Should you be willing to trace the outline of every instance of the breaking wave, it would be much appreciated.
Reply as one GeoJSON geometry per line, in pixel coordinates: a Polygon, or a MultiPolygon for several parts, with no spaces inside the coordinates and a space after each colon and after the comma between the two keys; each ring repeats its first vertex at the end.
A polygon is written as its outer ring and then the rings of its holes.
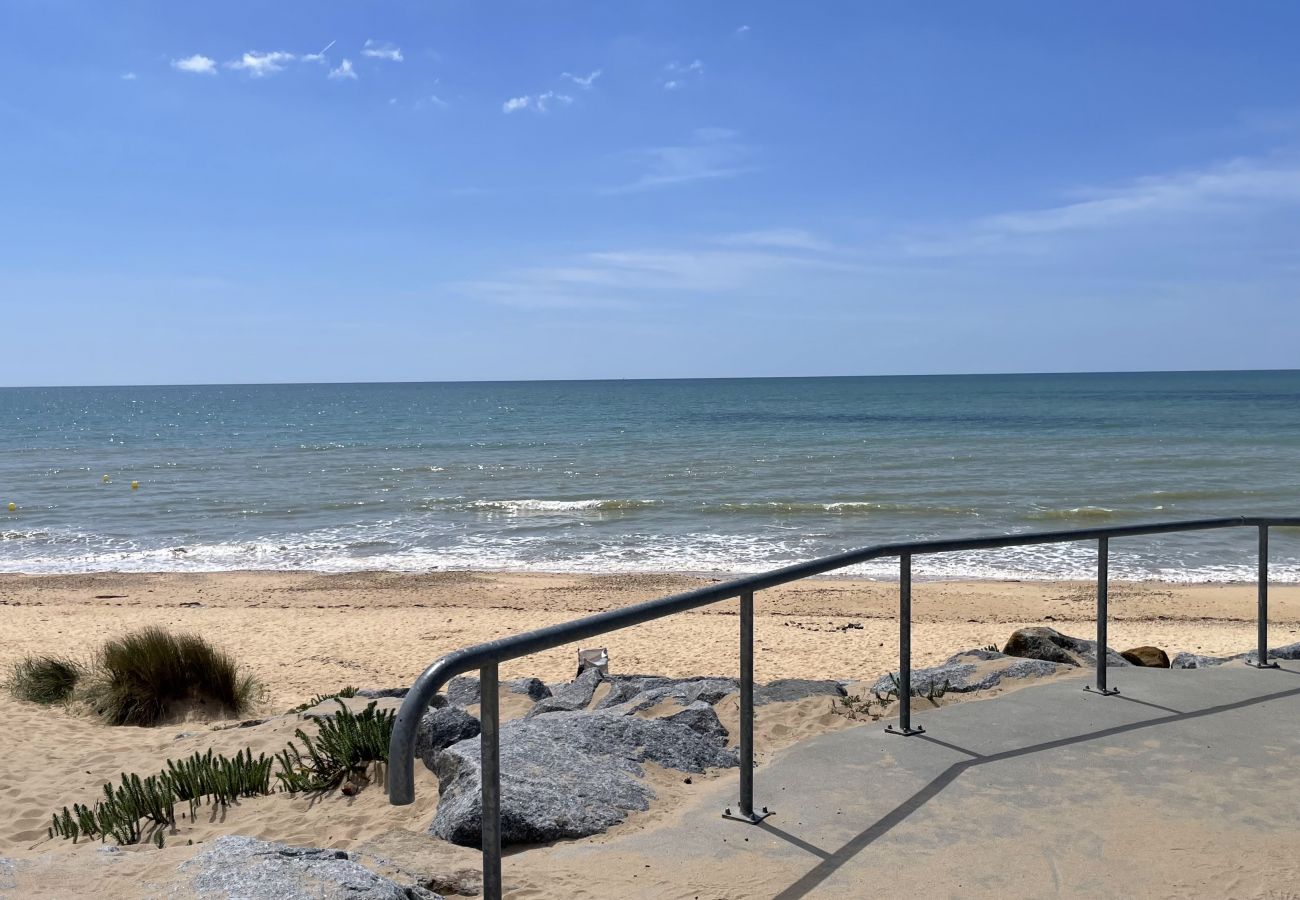
{"type": "Polygon", "coordinates": [[[625,499],[546,500],[542,499],[518,499],[514,500],[483,500],[472,502],[469,506],[474,509],[499,511],[513,514],[530,513],[544,513],[625,511],[650,508],[658,504],[654,501],[625,499]]]}

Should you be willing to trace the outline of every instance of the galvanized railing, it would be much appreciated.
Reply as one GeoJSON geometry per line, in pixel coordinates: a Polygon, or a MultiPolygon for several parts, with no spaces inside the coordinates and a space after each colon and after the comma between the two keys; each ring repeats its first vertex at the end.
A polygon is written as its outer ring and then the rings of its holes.
{"type": "Polygon", "coordinates": [[[390,802],[397,806],[414,802],[414,753],[419,722],[435,695],[454,676],[478,669],[480,678],[483,886],[485,900],[499,900],[502,894],[499,748],[498,667],[503,662],[730,599],[740,598],[740,710],[738,815],[727,809],[724,816],[756,824],[769,814],[766,807],[755,813],[753,795],[754,756],[753,735],[753,621],[755,592],[880,558],[899,558],[899,721],[886,730],[903,736],[922,732],[911,723],[911,565],[913,556],[941,553],[1096,540],[1098,547],[1096,623],[1097,648],[1096,692],[1106,695],[1117,693],[1107,685],[1107,619],[1109,541],[1118,538],[1239,527],[1258,528],[1257,658],[1252,664],[1268,668],[1268,528],[1300,526],[1300,517],[1233,517],[1162,523],[875,545],[622,608],[453,651],[429,665],[414,682],[398,713],[391,740],[387,785],[390,802]]]}

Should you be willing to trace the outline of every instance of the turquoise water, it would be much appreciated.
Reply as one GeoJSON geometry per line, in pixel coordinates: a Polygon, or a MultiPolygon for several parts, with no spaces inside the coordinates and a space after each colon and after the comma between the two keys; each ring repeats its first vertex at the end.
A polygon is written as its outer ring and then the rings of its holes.
{"type": "MultiPolygon", "coordinates": [[[[294,568],[426,570],[452,567],[591,572],[643,571],[750,572],[874,542],[1234,514],[1300,514],[1300,371],[1272,372],[639,381],[0,389],[0,570],[29,572],[294,568]]],[[[1243,531],[1115,542],[1111,567],[1119,577],[1230,581],[1253,578],[1253,537],[1243,531]]],[[[1093,569],[1093,547],[1063,546],[929,557],[917,562],[920,577],[1087,577],[1093,569]]],[[[1274,538],[1273,570],[1279,580],[1300,581],[1300,535],[1281,531],[1274,538]]],[[[893,563],[857,567],[850,574],[892,576],[893,563]]]]}

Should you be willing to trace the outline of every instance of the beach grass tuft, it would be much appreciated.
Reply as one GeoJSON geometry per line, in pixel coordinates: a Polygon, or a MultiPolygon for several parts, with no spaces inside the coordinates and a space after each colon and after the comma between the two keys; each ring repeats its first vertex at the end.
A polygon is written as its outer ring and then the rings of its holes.
{"type": "Polygon", "coordinates": [[[158,627],[149,627],[106,642],[100,650],[94,670],[79,693],[100,716],[111,724],[149,726],[158,724],[187,704],[210,706],[227,715],[239,715],[247,711],[261,694],[261,685],[251,676],[241,674],[233,658],[198,635],[188,634],[174,635],[158,627]]]}
{"type": "Polygon", "coordinates": [[[305,745],[302,751],[292,742],[277,757],[281,767],[276,775],[285,790],[292,793],[314,793],[330,790],[350,776],[363,776],[370,763],[386,763],[395,716],[391,710],[376,710],[376,702],[371,702],[360,713],[354,713],[339,699],[339,711],[328,718],[321,719],[315,740],[299,728],[295,736],[305,745]]]}
{"type": "Polygon", "coordinates": [[[26,657],[15,664],[5,685],[12,695],[19,699],[46,705],[62,703],[70,699],[79,682],[85,673],[85,668],[78,662],[69,658],[49,655],[26,657]]]}

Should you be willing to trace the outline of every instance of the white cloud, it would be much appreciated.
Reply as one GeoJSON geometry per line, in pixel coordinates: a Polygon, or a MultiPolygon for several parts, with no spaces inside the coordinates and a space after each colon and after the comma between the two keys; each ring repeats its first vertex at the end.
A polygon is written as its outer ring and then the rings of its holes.
{"type": "Polygon", "coordinates": [[[295,54],[282,51],[261,52],[256,50],[245,52],[240,59],[226,63],[227,67],[232,69],[246,71],[253,77],[260,78],[283,71],[286,63],[296,60],[295,54]]]}
{"type": "Polygon", "coordinates": [[[659,82],[665,90],[675,91],[685,87],[691,80],[699,78],[704,73],[704,65],[701,60],[696,59],[688,63],[673,61],[667,64],[664,68],[665,75],[659,82]]]}
{"type": "Polygon", "coordinates": [[[366,40],[361,53],[365,57],[394,62],[402,62],[404,58],[400,48],[390,42],[381,42],[369,39],[366,40]]]}
{"type": "Polygon", "coordinates": [[[998,213],[978,218],[962,227],[909,240],[905,249],[914,255],[935,256],[1025,249],[1055,235],[1097,233],[1166,221],[1173,225],[1185,225],[1200,215],[1220,217],[1300,203],[1300,160],[1289,158],[1252,159],[1242,158],[1205,167],[1139,178],[1114,186],[1073,191],[1078,200],[1054,206],[998,213]]]}
{"type": "Polygon", "coordinates": [[[606,193],[623,193],[657,188],[710,179],[732,177],[754,171],[755,167],[748,161],[752,156],[751,148],[741,143],[737,132],[722,128],[702,128],[696,130],[689,141],[682,144],[649,148],[637,154],[647,163],[647,171],[637,179],[627,184],[607,190],[606,193]]]}
{"type": "Polygon", "coordinates": [[[459,283],[454,287],[480,300],[526,309],[633,309],[659,303],[674,294],[697,295],[755,291],[770,283],[775,275],[819,272],[859,272],[859,267],[803,254],[773,249],[722,250],[709,246],[660,249],[629,249],[594,252],[564,259],[555,264],[528,268],[491,279],[459,283]]]}
{"type": "Polygon", "coordinates": [[[201,54],[195,54],[191,56],[179,59],[173,59],[171,63],[172,67],[180,71],[196,74],[216,75],[218,71],[214,60],[201,54]]]}
{"type": "Polygon", "coordinates": [[[338,67],[331,69],[328,74],[328,78],[335,80],[356,80],[358,77],[350,60],[345,57],[338,67]]]}
{"type": "Polygon", "coordinates": [[[803,229],[789,228],[772,228],[724,235],[716,239],[719,243],[731,246],[743,246],[793,250],[819,253],[835,251],[834,245],[803,229]]]}
{"type": "Polygon", "coordinates": [[[138,76],[133,72],[127,72],[121,75],[121,80],[128,81],[133,81],[137,80],[138,76]]]}
{"type": "Polygon", "coordinates": [[[753,29],[747,24],[743,24],[736,29],[735,34],[740,35],[749,33],[753,29]]]}
{"type": "Polygon", "coordinates": [[[562,73],[561,77],[569,80],[580,87],[585,90],[591,89],[595,81],[602,73],[602,69],[596,69],[586,76],[581,76],[566,72],[562,73]]]}
{"type": "Polygon", "coordinates": [[[549,91],[534,95],[524,95],[509,99],[502,104],[502,112],[508,114],[527,109],[540,113],[548,112],[552,104],[566,105],[573,103],[573,97],[553,91],[549,91]]]}
{"type": "Polygon", "coordinates": [[[301,61],[306,62],[325,62],[325,54],[335,45],[336,41],[332,40],[317,53],[308,54],[301,56],[301,61]]]}

